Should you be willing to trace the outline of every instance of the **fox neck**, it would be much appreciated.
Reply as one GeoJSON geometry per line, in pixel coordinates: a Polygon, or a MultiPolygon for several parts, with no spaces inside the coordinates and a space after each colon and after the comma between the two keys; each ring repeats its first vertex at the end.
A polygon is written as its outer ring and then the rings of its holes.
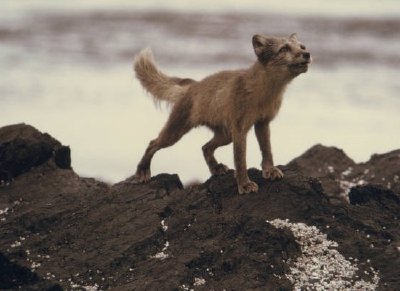
{"type": "Polygon", "coordinates": [[[273,85],[273,87],[279,87],[283,88],[284,87],[293,80],[295,76],[286,69],[281,66],[275,66],[267,65],[260,63],[258,60],[250,69],[254,76],[258,76],[262,78],[262,82],[271,87],[270,85],[273,85]]]}
{"type": "Polygon", "coordinates": [[[279,97],[280,99],[287,85],[294,78],[287,71],[280,68],[264,65],[257,61],[248,71],[249,75],[251,81],[252,79],[253,86],[258,88],[257,92],[261,93],[260,95],[268,99],[279,97]]]}

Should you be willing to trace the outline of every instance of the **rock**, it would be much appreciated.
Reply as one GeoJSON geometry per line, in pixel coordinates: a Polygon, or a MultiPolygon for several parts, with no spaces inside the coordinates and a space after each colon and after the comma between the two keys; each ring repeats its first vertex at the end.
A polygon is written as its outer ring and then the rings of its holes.
{"type": "Polygon", "coordinates": [[[378,209],[383,208],[390,210],[394,207],[393,214],[397,215],[395,206],[400,204],[400,197],[392,191],[388,189],[381,186],[368,185],[364,186],[359,186],[352,188],[349,194],[349,200],[352,205],[363,205],[369,203],[378,203],[378,209]]]}
{"type": "MultiPolygon", "coordinates": [[[[97,290],[115,289],[123,290],[294,290],[304,280],[315,288],[324,284],[326,290],[335,290],[337,286],[345,286],[340,290],[398,290],[400,286],[399,266],[400,228],[399,222],[400,203],[396,192],[381,185],[370,185],[354,187],[350,191],[350,203],[333,204],[322,179],[324,175],[311,178],[305,168],[313,168],[312,155],[317,157],[316,165],[324,165],[320,159],[329,151],[329,163],[337,167],[340,176],[351,165],[355,170],[359,166],[344,156],[340,150],[318,146],[307,159],[297,159],[297,167],[292,163],[282,168],[285,178],[273,182],[264,180],[259,170],[249,169],[249,177],[259,185],[259,193],[238,196],[233,170],[225,175],[211,178],[204,183],[184,188],[177,175],[161,174],[154,177],[146,184],[135,184],[132,177],[111,186],[93,179],[81,178],[71,169],[64,169],[54,165],[55,155],[50,156],[47,161],[16,177],[8,187],[0,187],[0,246],[7,271],[20,268],[26,272],[11,288],[38,290],[53,288],[97,290]],[[347,164],[339,168],[341,156],[347,164]],[[334,256],[335,260],[330,260],[328,256],[334,256]]],[[[374,158],[375,167],[389,160],[374,158]]]]}
{"type": "Polygon", "coordinates": [[[400,195],[400,150],[396,150],[383,154],[374,154],[368,162],[360,164],[355,173],[354,176],[355,179],[363,179],[366,183],[370,183],[379,184],[389,189],[394,190],[392,191],[400,195]]]}
{"type": "Polygon", "coordinates": [[[382,155],[374,154],[368,162],[357,164],[352,160],[341,150],[334,147],[327,147],[320,145],[316,145],[297,158],[290,162],[287,166],[290,168],[295,169],[306,175],[318,178],[321,183],[325,193],[333,204],[348,204],[348,195],[352,187],[359,185],[365,185],[370,183],[382,186],[392,190],[396,193],[400,194],[400,150],[393,151],[382,155]]]}
{"type": "Polygon", "coordinates": [[[39,281],[39,277],[28,268],[20,266],[11,262],[0,252],[0,289],[10,289],[15,288],[19,286],[27,285],[36,283],[39,281]]]}
{"type": "Polygon", "coordinates": [[[59,168],[64,169],[70,169],[71,167],[71,151],[69,147],[67,146],[62,146],[54,150],[54,159],[55,163],[59,168]]]}
{"type": "Polygon", "coordinates": [[[12,262],[6,257],[0,252],[0,290],[11,290],[18,289],[18,287],[23,287],[27,290],[35,290],[58,291],[63,290],[59,284],[54,283],[49,280],[44,280],[39,278],[37,274],[32,272],[29,268],[20,266],[12,262]]]}
{"type": "Polygon", "coordinates": [[[38,167],[52,158],[57,166],[64,169],[69,169],[71,166],[70,151],[68,147],[62,145],[48,134],[43,134],[31,126],[23,124],[17,124],[0,128],[0,177],[2,181],[6,182],[23,173],[30,171],[32,167],[38,167]]]}
{"type": "Polygon", "coordinates": [[[340,173],[344,171],[350,167],[354,167],[355,162],[344,153],[344,151],[335,147],[328,147],[318,144],[308,149],[305,153],[298,157],[292,160],[287,166],[296,169],[300,171],[305,175],[316,177],[323,177],[331,174],[335,172],[340,173]]]}

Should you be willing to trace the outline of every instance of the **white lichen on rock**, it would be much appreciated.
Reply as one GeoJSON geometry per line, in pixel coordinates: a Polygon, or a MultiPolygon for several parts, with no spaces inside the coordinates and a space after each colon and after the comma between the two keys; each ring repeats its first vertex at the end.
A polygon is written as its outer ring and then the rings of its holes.
{"type": "Polygon", "coordinates": [[[303,223],[291,223],[287,220],[276,219],[267,222],[280,229],[287,228],[291,230],[297,242],[301,248],[302,255],[295,260],[290,267],[290,273],[285,276],[294,284],[294,290],[363,290],[367,291],[376,289],[380,280],[377,271],[372,269],[370,273],[371,279],[368,281],[358,279],[357,274],[358,269],[357,265],[345,259],[337,250],[338,245],[335,241],[328,240],[326,234],[321,233],[316,226],[309,226],[303,223]]]}
{"type": "Polygon", "coordinates": [[[195,276],[193,286],[200,286],[205,285],[206,281],[204,278],[200,278],[196,277],[195,276]]]}
{"type": "Polygon", "coordinates": [[[152,256],[150,257],[158,259],[163,260],[169,257],[170,256],[166,253],[164,252],[168,249],[169,245],[169,243],[170,242],[166,241],[162,250],[160,251],[162,252],[159,252],[152,256]]]}
{"type": "Polygon", "coordinates": [[[165,232],[168,230],[168,226],[165,224],[165,220],[164,219],[160,222],[162,230],[165,232]]]}
{"type": "Polygon", "coordinates": [[[7,207],[4,209],[0,209],[0,215],[2,215],[7,214],[7,213],[9,210],[9,208],[7,207]]]}
{"type": "MultiPolygon", "coordinates": [[[[166,252],[169,246],[169,241],[166,241],[162,250],[151,257],[151,258],[155,258],[158,259],[163,260],[169,257],[169,256],[166,252]]],[[[166,232],[168,229],[168,227],[165,222],[165,219],[164,219],[160,222],[163,232],[166,232]]]]}

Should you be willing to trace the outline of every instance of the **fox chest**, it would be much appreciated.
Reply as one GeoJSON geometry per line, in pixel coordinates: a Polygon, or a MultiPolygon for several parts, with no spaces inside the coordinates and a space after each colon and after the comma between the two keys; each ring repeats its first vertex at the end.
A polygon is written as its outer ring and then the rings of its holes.
{"type": "Polygon", "coordinates": [[[280,94],[270,98],[266,98],[262,101],[261,101],[257,107],[258,114],[258,119],[262,119],[264,120],[266,119],[270,121],[273,120],[278,113],[282,104],[282,95],[280,94]]]}

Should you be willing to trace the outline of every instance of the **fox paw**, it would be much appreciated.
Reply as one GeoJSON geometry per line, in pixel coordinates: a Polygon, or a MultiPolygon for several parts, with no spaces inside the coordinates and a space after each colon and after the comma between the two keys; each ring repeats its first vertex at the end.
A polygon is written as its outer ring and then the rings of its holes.
{"type": "Polygon", "coordinates": [[[151,174],[150,169],[138,169],[135,175],[134,176],[134,182],[137,183],[145,183],[149,182],[151,178],[151,174]]]}
{"type": "Polygon", "coordinates": [[[226,174],[229,170],[229,168],[225,165],[221,163],[219,164],[217,164],[212,170],[212,174],[215,175],[222,175],[226,174]]]}
{"type": "Polygon", "coordinates": [[[279,168],[275,167],[268,167],[270,168],[263,169],[263,177],[266,179],[274,180],[283,178],[283,173],[279,168]]]}
{"type": "Polygon", "coordinates": [[[242,184],[238,185],[238,190],[239,194],[245,194],[255,192],[259,191],[258,190],[258,185],[254,182],[249,180],[249,181],[242,184]]]}

